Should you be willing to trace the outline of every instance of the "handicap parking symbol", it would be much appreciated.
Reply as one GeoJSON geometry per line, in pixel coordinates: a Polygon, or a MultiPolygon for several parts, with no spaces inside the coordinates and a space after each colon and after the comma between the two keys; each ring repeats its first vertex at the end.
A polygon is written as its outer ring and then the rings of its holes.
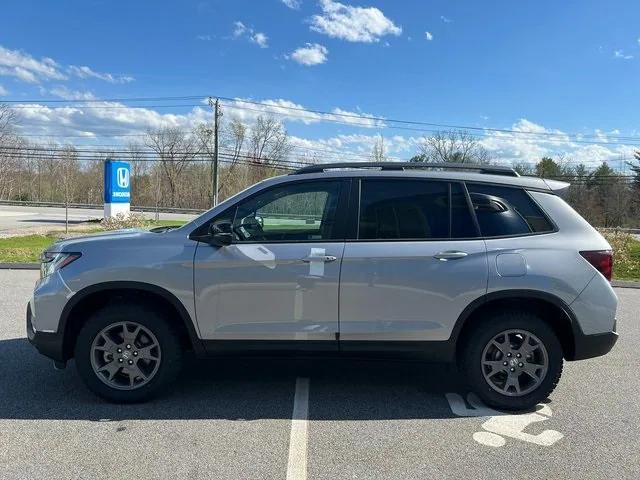
{"type": "Polygon", "coordinates": [[[545,430],[538,434],[531,434],[524,431],[531,424],[549,420],[552,416],[551,407],[539,403],[535,412],[511,414],[495,410],[483,404],[475,394],[469,393],[467,397],[467,401],[471,408],[468,407],[461,395],[454,393],[446,393],[446,398],[453,414],[462,417],[489,417],[480,427],[484,430],[473,433],[473,439],[480,444],[495,448],[505,446],[508,438],[543,446],[550,446],[563,438],[563,434],[555,430],[545,430]]]}

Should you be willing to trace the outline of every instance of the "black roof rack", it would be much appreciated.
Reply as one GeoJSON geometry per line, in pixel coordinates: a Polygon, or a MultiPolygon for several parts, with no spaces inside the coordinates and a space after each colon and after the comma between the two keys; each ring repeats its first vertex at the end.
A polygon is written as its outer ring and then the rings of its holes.
{"type": "Polygon", "coordinates": [[[470,170],[485,174],[491,174],[518,177],[519,175],[513,168],[509,167],[474,164],[458,163],[450,163],[446,162],[440,163],[408,162],[348,162],[346,163],[334,163],[311,165],[300,169],[292,173],[291,175],[313,173],[320,173],[327,170],[338,169],[378,169],[384,171],[395,171],[411,169],[435,169],[458,170],[470,170]]]}

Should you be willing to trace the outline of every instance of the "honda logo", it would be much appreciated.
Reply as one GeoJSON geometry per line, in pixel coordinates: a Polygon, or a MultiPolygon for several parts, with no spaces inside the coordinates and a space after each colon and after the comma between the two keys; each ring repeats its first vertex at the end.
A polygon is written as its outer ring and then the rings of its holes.
{"type": "Polygon", "coordinates": [[[129,186],[129,170],[126,168],[117,168],[116,172],[116,176],[117,184],[119,188],[128,188],[129,186]]]}

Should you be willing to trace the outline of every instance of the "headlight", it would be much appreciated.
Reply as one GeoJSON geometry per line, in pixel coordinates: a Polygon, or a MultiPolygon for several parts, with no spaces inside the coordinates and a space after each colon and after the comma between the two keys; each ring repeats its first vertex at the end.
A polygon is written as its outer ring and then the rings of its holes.
{"type": "Polygon", "coordinates": [[[41,256],[41,279],[50,275],[81,257],[81,253],[52,252],[44,252],[41,256]]]}

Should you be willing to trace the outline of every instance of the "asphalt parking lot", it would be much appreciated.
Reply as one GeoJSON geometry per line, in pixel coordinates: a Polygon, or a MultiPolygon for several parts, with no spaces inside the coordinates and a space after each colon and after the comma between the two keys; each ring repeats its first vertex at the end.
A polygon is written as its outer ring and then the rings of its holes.
{"type": "Polygon", "coordinates": [[[120,406],[106,403],[86,391],[73,367],[58,372],[26,342],[24,330],[24,309],[38,272],[3,270],[0,275],[3,304],[0,313],[0,479],[136,478],[281,479],[509,478],[521,480],[531,478],[638,478],[640,474],[640,356],[636,353],[640,340],[640,290],[616,289],[620,299],[618,330],[622,336],[611,355],[566,365],[561,383],[550,399],[535,412],[508,416],[486,409],[467,393],[455,370],[445,365],[367,360],[294,359],[189,361],[181,379],[170,394],[144,405],[120,406]]]}

